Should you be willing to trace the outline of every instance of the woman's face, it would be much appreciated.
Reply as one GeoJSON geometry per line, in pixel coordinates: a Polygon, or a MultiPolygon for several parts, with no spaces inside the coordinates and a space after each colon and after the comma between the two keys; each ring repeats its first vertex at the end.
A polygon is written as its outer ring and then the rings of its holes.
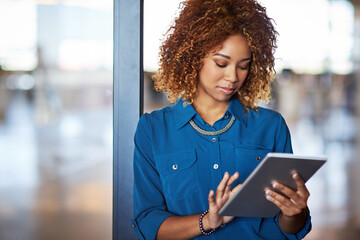
{"type": "Polygon", "coordinates": [[[202,100],[220,102],[228,102],[233,95],[239,90],[247,76],[251,59],[251,53],[246,39],[240,35],[233,35],[226,39],[219,50],[215,51],[210,51],[210,54],[204,59],[202,67],[199,72],[199,81],[197,87],[196,98],[202,98],[202,100]]]}

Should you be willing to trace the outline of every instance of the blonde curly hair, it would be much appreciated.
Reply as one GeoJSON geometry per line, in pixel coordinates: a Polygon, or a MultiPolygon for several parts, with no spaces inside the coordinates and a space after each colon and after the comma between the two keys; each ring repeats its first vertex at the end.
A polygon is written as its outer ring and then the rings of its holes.
{"type": "Polygon", "coordinates": [[[160,49],[159,58],[160,56],[158,72],[153,77],[156,90],[168,93],[168,100],[173,103],[181,98],[187,102],[192,104],[198,81],[198,75],[203,63],[204,58],[209,54],[209,50],[219,46],[231,35],[239,34],[247,39],[251,53],[251,57],[250,70],[245,81],[237,93],[237,97],[246,109],[250,108],[256,109],[258,102],[269,102],[271,89],[270,85],[275,75],[274,62],[274,52],[276,48],[276,38],[278,34],[275,30],[271,19],[266,14],[266,9],[255,0],[185,0],[180,5],[181,12],[165,35],[163,43],[160,49]]]}

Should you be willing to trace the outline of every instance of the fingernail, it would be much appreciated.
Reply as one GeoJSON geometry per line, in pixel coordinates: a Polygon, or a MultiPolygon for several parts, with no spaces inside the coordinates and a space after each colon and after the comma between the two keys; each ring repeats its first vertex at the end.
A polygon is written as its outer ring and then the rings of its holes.
{"type": "Polygon", "coordinates": [[[278,183],[273,183],[273,188],[278,189],[280,187],[278,183]]]}
{"type": "Polygon", "coordinates": [[[273,193],[269,190],[267,190],[266,193],[267,195],[271,195],[273,193]]]}
{"type": "Polygon", "coordinates": [[[296,172],[293,176],[294,179],[298,179],[299,177],[299,176],[296,172]]]}
{"type": "Polygon", "coordinates": [[[267,194],[266,199],[271,201],[272,199],[272,197],[268,195],[267,194]]]}

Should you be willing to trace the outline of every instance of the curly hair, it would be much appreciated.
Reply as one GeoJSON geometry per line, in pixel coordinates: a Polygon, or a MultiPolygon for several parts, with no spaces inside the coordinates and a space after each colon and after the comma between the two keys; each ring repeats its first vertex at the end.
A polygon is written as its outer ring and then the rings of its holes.
{"type": "Polygon", "coordinates": [[[203,63],[204,58],[208,55],[210,50],[220,46],[230,35],[240,34],[248,41],[251,54],[250,70],[245,81],[237,93],[237,96],[242,104],[247,109],[256,109],[259,102],[269,103],[271,88],[270,86],[275,74],[274,63],[274,52],[276,48],[276,38],[278,34],[275,30],[272,22],[273,20],[266,15],[266,8],[262,6],[255,0],[185,0],[180,5],[180,13],[172,25],[164,36],[163,44],[160,48],[159,58],[159,69],[153,78],[156,91],[168,92],[168,100],[173,103],[181,98],[187,102],[192,103],[196,90],[198,79],[198,75],[203,63]]]}

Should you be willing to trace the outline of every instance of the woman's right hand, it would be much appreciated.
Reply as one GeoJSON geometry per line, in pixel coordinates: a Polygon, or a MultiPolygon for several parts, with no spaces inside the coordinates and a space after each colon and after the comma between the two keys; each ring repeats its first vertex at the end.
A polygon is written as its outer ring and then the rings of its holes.
{"type": "Polygon", "coordinates": [[[237,185],[235,188],[231,189],[231,186],[239,176],[239,172],[235,172],[231,177],[227,171],[219,184],[216,191],[216,197],[213,190],[211,190],[208,196],[209,208],[209,213],[205,216],[203,221],[206,220],[210,229],[215,229],[222,225],[228,223],[235,217],[231,216],[220,216],[219,213],[220,210],[229,199],[233,196],[235,192],[239,190],[242,184],[237,185]]]}
{"type": "MultiPolygon", "coordinates": [[[[219,227],[223,224],[230,222],[235,217],[227,216],[220,216],[219,211],[230,198],[241,186],[241,184],[237,185],[234,189],[231,190],[231,186],[239,176],[237,172],[230,177],[228,173],[226,173],[221,181],[218,186],[216,192],[216,197],[213,190],[211,190],[208,196],[209,207],[209,211],[202,219],[202,230],[208,231],[211,229],[215,229],[219,227]]],[[[201,228],[199,228],[199,220],[200,214],[192,214],[194,215],[178,216],[171,216],[165,219],[161,225],[159,229],[157,234],[156,239],[191,239],[202,234],[201,228]]]]}

